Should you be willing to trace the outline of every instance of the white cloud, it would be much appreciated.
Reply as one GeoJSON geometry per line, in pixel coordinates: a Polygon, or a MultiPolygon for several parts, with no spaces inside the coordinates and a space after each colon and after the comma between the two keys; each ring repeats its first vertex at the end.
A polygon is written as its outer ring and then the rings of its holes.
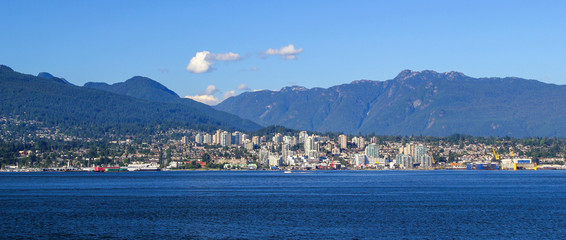
{"type": "Polygon", "coordinates": [[[221,102],[220,101],[217,97],[214,96],[215,93],[219,92],[219,91],[215,85],[208,85],[205,91],[204,92],[200,92],[197,94],[193,96],[185,96],[185,98],[189,98],[196,101],[209,105],[215,105],[221,102]]]}
{"type": "Polygon", "coordinates": [[[224,100],[230,97],[238,95],[237,94],[235,90],[231,90],[226,92],[225,92],[223,97],[223,101],[224,100]]]}
{"type": "Polygon", "coordinates": [[[201,73],[208,72],[214,64],[218,61],[237,61],[241,59],[241,57],[239,54],[231,52],[225,53],[211,53],[208,51],[202,51],[196,53],[194,57],[192,57],[189,63],[185,69],[193,73],[201,73]]]}
{"type": "Polygon", "coordinates": [[[220,101],[220,100],[214,96],[212,95],[197,95],[193,96],[185,96],[185,98],[189,98],[196,101],[209,105],[215,105],[221,102],[220,101]]]}
{"type": "Polygon", "coordinates": [[[211,68],[209,67],[214,63],[208,60],[207,59],[207,55],[211,53],[207,51],[203,51],[201,52],[197,52],[195,56],[191,59],[186,69],[187,70],[194,73],[201,73],[206,72],[211,68]]]}
{"type": "Polygon", "coordinates": [[[236,61],[241,59],[241,56],[238,54],[230,52],[226,53],[216,54],[211,54],[210,53],[209,58],[217,61],[236,61]]]}
{"type": "Polygon", "coordinates": [[[242,91],[248,91],[251,89],[245,84],[240,84],[239,86],[238,84],[237,90],[242,91]]]}
{"type": "MultiPolygon", "coordinates": [[[[217,89],[215,85],[208,85],[206,90],[204,92],[200,92],[197,94],[193,96],[185,96],[185,98],[188,98],[205,104],[213,106],[218,104],[224,100],[230,97],[238,95],[238,93],[234,90],[227,91],[222,94],[218,89],[217,89]],[[221,98],[223,99],[218,99],[220,98],[216,95],[220,95],[221,93],[223,97],[221,98]]],[[[239,91],[241,86],[245,89],[249,89],[246,84],[241,84],[237,87],[239,91]]]]}
{"type": "Polygon", "coordinates": [[[249,70],[253,71],[257,71],[260,70],[256,67],[253,67],[249,70]]]}
{"type": "Polygon", "coordinates": [[[267,55],[279,55],[284,59],[293,60],[291,59],[296,59],[296,55],[297,55],[303,52],[303,48],[296,49],[294,45],[293,44],[289,44],[289,45],[281,47],[280,49],[271,49],[271,48],[264,52],[263,53],[267,55]]]}
{"type": "Polygon", "coordinates": [[[203,95],[213,95],[214,93],[218,92],[218,90],[215,85],[208,85],[206,90],[203,95]]]}

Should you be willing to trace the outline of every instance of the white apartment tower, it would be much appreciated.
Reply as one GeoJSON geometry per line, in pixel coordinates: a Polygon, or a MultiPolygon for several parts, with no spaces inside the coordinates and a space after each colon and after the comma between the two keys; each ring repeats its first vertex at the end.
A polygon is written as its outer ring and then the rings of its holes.
{"type": "Polygon", "coordinates": [[[339,144],[341,149],[346,149],[347,147],[347,136],[343,134],[341,135],[339,135],[338,140],[339,144]]]}

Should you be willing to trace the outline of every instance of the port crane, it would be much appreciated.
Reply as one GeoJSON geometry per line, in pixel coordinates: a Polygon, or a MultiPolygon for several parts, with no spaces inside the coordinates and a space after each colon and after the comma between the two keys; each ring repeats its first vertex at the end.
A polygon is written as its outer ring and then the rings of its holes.
{"type": "Polygon", "coordinates": [[[499,154],[495,151],[494,147],[492,147],[493,152],[494,156],[494,157],[498,162],[500,159],[499,154]]]}

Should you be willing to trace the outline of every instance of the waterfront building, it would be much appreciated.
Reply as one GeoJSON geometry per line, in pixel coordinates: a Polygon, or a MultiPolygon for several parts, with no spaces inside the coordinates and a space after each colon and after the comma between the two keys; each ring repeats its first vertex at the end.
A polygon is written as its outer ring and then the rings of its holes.
{"type": "Polygon", "coordinates": [[[420,144],[414,148],[414,157],[417,163],[420,163],[420,166],[425,168],[432,167],[432,157],[427,155],[427,150],[426,146],[420,144]]]}
{"type": "Polygon", "coordinates": [[[259,164],[264,165],[268,165],[269,163],[269,158],[270,152],[264,149],[261,149],[259,152],[259,160],[258,158],[259,164]]]}
{"type": "Polygon", "coordinates": [[[421,167],[426,168],[430,168],[434,165],[433,164],[432,156],[428,155],[426,155],[422,157],[421,163],[421,167]]]}
{"type": "Polygon", "coordinates": [[[288,159],[293,155],[293,151],[290,150],[290,145],[285,143],[282,146],[282,151],[281,149],[282,155],[282,157],[284,164],[289,165],[291,164],[288,161],[288,159]]]}
{"type": "Polygon", "coordinates": [[[310,159],[317,158],[318,158],[318,154],[319,148],[318,144],[315,140],[315,136],[307,136],[304,142],[304,148],[305,154],[307,154],[308,155],[310,159]]]}
{"type": "Polygon", "coordinates": [[[277,155],[274,155],[270,154],[268,158],[269,164],[270,167],[275,166],[281,166],[281,160],[282,160],[281,156],[277,155]]]}
{"type": "Polygon", "coordinates": [[[366,154],[368,157],[379,158],[379,147],[376,143],[372,143],[368,145],[365,150],[366,154]]]}
{"type": "Polygon", "coordinates": [[[367,162],[367,156],[364,154],[355,154],[354,159],[354,165],[358,167],[361,166],[365,166],[367,162]]]}
{"type": "Polygon", "coordinates": [[[371,164],[378,162],[379,156],[379,146],[375,143],[370,143],[365,149],[365,153],[368,157],[371,164]]]}
{"type": "Polygon", "coordinates": [[[398,154],[396,158],[396,162],[400,167],[407,168],[413,168],[414,164],[414,161],[412,156],[404,154],[398,154]]]}

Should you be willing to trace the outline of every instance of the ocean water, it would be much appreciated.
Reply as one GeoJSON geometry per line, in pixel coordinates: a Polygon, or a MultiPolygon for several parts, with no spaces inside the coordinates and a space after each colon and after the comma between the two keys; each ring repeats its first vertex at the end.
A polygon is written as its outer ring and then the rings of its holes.
{"type": "Polygon", "coordinates": [[[69,173],[0,173],[0,239],[230,239],[564,239],[566,235],[566,171],[320,171],[286,174],[280,171],[189,171],[183,172],[69,173]]]}

